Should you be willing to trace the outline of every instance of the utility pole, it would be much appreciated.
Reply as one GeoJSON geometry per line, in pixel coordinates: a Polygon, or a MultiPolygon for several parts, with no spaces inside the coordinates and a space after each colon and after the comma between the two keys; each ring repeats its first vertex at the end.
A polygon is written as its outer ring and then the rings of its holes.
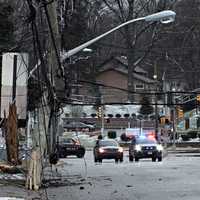
{"type": "MultiPolygon", "coordinates": [[[[26,187],[30,189],[38,190],[41,185],[41,179],[42,163],[44,155],[46,143],[48,145],[47,149],[50,153],[54,153],[55,151],[57,135],[57,107],[56,103],[57,99],[56,96],[55,87],[59,84],[55,84],[56,80],[55,79],[58,68],[61,68],[60,61],[60,44],[59,40],[60,40],[58,28],[57,15],[56,11],[57,5],[57,1],[52,1],[48,4],[46,0],[41,0],[42,4],[43,4],[41,8],[45,10],[42,12],[45,16],[46,20],[49,30],[49,38],[47,38],[47,44],[48,46],[46,51],[48,52],[47,59],[47,65],[43,59],[43,54],[40,47],[38,48],[41,64],[42,62],[43,71],[48,91],[48,94],[43,94],[48,101],[47,110],[48,108],[48,114],[41,108],[37,109],[35,115],[36,113],[36,119],[38,123],[37,132],[35,135],[35,142],[36,144],[31,155],[31,159],[27,178],[26,187]],[[49,123],[47,133],[48,135],[46,139],[45,135],[46,129],[45,123],[46,125],[46,119],[49,119],[49,123]],[[47,69],[44,68],[47,66],[47,69]],[[39,122],[43,121],[43,123],[39,122]]],[[[57,164],[52,162],[51,161],[51,154],[50,154],[49,158],[50,164],[57,164]]],[[[37,35],[36,39],[39,46],[41,46],[37,35]]],[[[32,6],[31,1],[29,3],[30,8],[32,6]]],[[[56,160],[57,163],[57,157],[56,160]]]]}
{"type": "Polygon", "coordinates": [[[153,77],[156,82],[155,83],[155,135],[157,139],[159,138],[158,133],[159,135],[158,130],[158,104],[157,106],[158,102],[158,96],[157,98],[158,87],[158,82],[157,67],[157,62],[156,64],[157,60],[154,65],[154,75],[153,77]]]}
{"type": "MultiPolygon", "coordinates": [[[[51,74],[51,82],[55,90],[57,85],[61,87],[58,82],[59,79],[55,78],[58,72],[58,69],[61,69],[60,58],[60,36],[58,28],[57,13],[56,8],[57,10],[57,1],[54,1],[50,3],[52,4],[45,5],[44,7],[48,25],[49,26],[50,36],[49,41],[50,39],[50,48],[49,46],[50,52],[48,58],[48,63],[49,71],[51,74]]],[[[51,115],[50,117],[49,126],[48,134],[49,133],[49,145],[50,152],[54,152],[55,150],[55,146],[57,138],[57,127],[58,123],[57,118],[57,107],[56,103],[57,97],[55,91],[52,97],[52,102],[49,106],[51,115]]]]}

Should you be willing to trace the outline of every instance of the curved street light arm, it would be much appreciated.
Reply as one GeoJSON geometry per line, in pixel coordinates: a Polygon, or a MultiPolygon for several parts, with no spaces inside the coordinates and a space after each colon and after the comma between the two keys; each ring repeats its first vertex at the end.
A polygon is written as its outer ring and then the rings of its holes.
{"type": "Polygon", "coordinates": [[[65,53],[61,56],[61,62],[62,62],[68,58],[72,56],[92,44],[103,38],[113,32],[127,25],[138,21],[142,21],[143,20],[148,22],[159,21],[162,23],[169,23],[174,21],[176,13],[170,10],[166,10],[164,11],[163,11],[149,15],[148,16],[134,19],[128,21],[123,23],[122,24],[99,36],[79,46],[72,49],[65,53]]]}
{"type": "Polygon", "coordinates": [[[107,32],[106,32],[103,34],[85,43],[71,50],[70,50],[63,55],[61,59],[62,62],[66,59],[77,53],[87,47],[101,39],[113,32],[129,24],[133,23],[137,21],[145,20],[145,17],[143,17],[141,18],[133,19],[126,22],[114,28],[107,32]]]}

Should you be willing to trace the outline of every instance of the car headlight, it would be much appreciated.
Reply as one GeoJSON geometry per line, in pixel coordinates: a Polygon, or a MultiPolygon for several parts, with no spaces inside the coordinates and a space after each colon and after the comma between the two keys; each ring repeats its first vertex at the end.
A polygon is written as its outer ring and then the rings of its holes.
{"type": "Polygon", "coordinates": [[[121,147],[119,147],[118,152],[122,153],[123,152],[123,148],[121,147]]]}
{"type": "Polygon", "coordinates": [[[156,146],[157,150],[159,151],[163,151],[163,146],[159,144],[159,145],[156,146]]]}
{"type": "Polygon", "coordinates": [[[99,151],[100,153],[104,153],[105,151],[103,148],[99,148],[99,151]]]}
{"type": "Polygon", "coordinates": [[[140,145],[136,145],[135,148],[136,151],[141,151],[141,146],[140,145]]]}

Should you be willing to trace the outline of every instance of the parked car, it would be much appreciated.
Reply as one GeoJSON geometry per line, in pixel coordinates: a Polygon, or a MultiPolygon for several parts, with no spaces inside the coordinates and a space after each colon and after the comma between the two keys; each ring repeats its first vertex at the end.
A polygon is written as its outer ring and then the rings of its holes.
{"type": "Polygon", "coordinates": [[[64,158],[70,155],[75,155],[79,158],[80,158],[84,157],[85,153],[85,147],[81,145],[79,141],[72,138],[67,138],[63,139],[63,140],[59,142],[57,149],[58,149],[59,158],[64,158]]]}
{"type": "Polygon", "coordinates": [[[136,137],[131,143],[129,147],[129,161],[131,161],[131,163],[134,159],[137,163],[139,160],[139,159],[146,158],[151,158],[154,163],[158,158],[159,163],[161,160],[162,162],[162,157],[163,149],[162,145],[158,143],[156,139],[152,137],[136,137]]]}
{"type": "Polygon", "coordinates": [[[97,162],[102,162],[102,159],[115,159],[115,162],[119,162],[117,161],[123,162],[123,148],[119,146],[118,142],[113,139],[104,139],[100,140],[97,140],[96,146],[94,148],[94,152],[93,150],[94,156],[94,161],[97,162]]]}

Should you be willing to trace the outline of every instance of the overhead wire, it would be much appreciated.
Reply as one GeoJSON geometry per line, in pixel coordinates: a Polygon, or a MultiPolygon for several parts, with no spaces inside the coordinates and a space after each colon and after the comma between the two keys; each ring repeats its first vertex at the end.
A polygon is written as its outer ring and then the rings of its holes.
{"type": "MultiPolygon", "coordinates": [[[[41,65],[42,67],[41,71],[43,72],[43,76],[48,89],[49,89],[49,93],[53,93],[51,84],[47,76],[46,70],[46,66],[44,61],[43,58],[42,51],[41,47],[38,33],[37,28],[37,26],[35,22],[35,20],[34,18],[31,22],[31,28],[33,37],[33,48],[35,59],[38,60],[38,55],[41,61],[41,65]]],[[[42,176],[44,176],[44,172],[43,155],[42,157],[43,152],[41,150],[41,145],[40,130],[41,126],[39,122],[40,122],[40,115],[39,110],[40,109],[36,108],[37,112],[37,118],[38,116],[37,123],[38,125],[39,141],[40,154],[41,154],[40,158],[42,166],[42,176]]],[[[27,0],[27,2],[29,6],[30,9],[33,9],[32,1],[31,0],[27,0]]],[[[47,200],[48,198],[48,194],[46,186],[45,188],[45,194],[47,200]]],[[[37,77],[40,81],[39,71],[38,67],[37,70],[37,77]]],[[[38,81],[39,86],[40,86],[41,89],[41,83],[42,82],[38,81]]],[[[45,136],[46,134],[46,128],[44,128],[45,130],[45,136]]],[[[41,99],[38,103],[40,104],[41,103],[41,99]]],[[[44,125],[45,127],[45,124],[44,125]]]]}
{"type": "Polygon", "coordinates": [[[164,95],[169,93],[172,94],[191,94],[198,95],[200,92],[190,91],[176,91],[160,92],[154,91],[150,92],[144,91],[145,92],[133,91],[127,89],[115,86],[113,86],[101,83],[91,81],[83,80],[78,80],[78,82],[83,83],[91,84],[92,85],[101,86],[107,88],[114,89],[122,91],[127,92],[134,94],[152,95],[164,95]]]}
{"type": "MultiPolygon", "coordinates": [[[[64,70],[61,63],[60,58],[60,54],[59,56],[58,50],[55,39],[53,30],[50,19],[49,14],[47,7],[48,4],[43,0],[43,4],[46,17],[48,25],[50,32],[50,34],[52,42],[54,48],[57,61],[58,66],[61,74],[60,74],[62,78],[64,75],[64,70]]],[[[50,2],[53,3],[53,1],[50,2]]]]}

